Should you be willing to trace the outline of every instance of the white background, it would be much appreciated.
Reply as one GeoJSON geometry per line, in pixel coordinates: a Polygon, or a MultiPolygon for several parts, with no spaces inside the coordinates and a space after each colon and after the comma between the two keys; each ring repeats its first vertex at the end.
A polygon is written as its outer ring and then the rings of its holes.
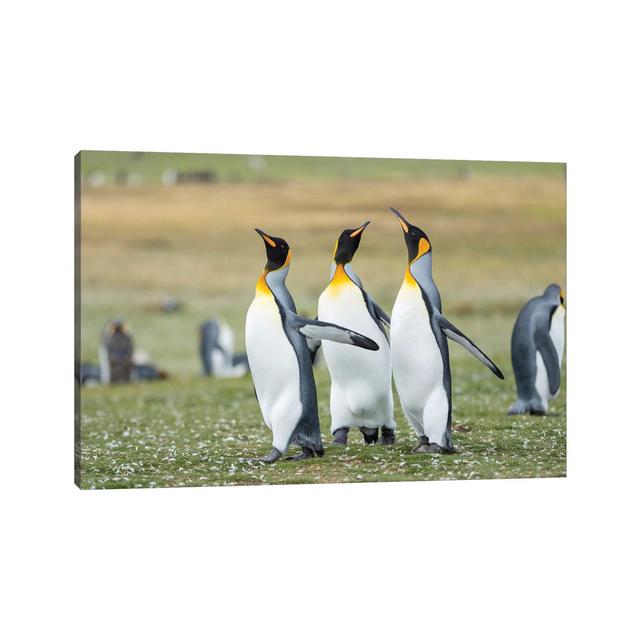
{"type": "Polygon", "coordinates": [[[2,9],[0,48],[2,69],[1,136],[2,409],[0,413],[2,635],[6,638],[407,638],[555,638],[586,637],[637,638],[638,524],[638,281],[638,23],[632,2],[276,2],[14,2],[2,9]],[[346,486],[81,492],[72,484],[72,190],[74,153],[81,148],[104,149],[567,161],[569,190],[568,362],[569,374],[569,477],[565,480],[484,481],[346,486]]]}

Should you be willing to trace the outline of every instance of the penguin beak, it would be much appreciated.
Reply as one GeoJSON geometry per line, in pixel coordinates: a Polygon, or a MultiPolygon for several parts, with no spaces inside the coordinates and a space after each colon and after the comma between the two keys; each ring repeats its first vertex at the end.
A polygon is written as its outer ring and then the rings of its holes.
{"type": "Polygon", "coordinates": [[[361,234],[364,229],[369,225],[371,221],[367,221],[357,229],[350,234],[350,237],[353,238],[361,234]]]}
{"type": "Polygon", "coordinates": [[[258,228],[253,229],[262,237],[266,244],[267,244],[272,247],[276,247],[276,244],[274,240],[265,233],[265,232],[258,228]]]}
{"type": "Polygon", "coordinates": [[[409,232],[409,224],[408,222],[397,210],[390,206],[390,210],[396,215],[401,226],[405,234],[409,232]]]}

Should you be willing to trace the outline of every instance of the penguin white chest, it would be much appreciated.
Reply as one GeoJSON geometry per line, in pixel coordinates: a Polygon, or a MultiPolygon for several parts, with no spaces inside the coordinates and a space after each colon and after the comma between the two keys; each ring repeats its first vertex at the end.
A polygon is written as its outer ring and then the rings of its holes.
{"type": "MultiPolygon", "coordinates": [[[[564,347],[564,326],[565,310],[560,304],[554,312],[551,320],[549,332],[550,337],[556,351],[560,368],[562,367],[564,347]]],[[[544,409],[547,410],[549,398],[555,398],[559,392],[554,395],[550,393],[547,371],[542,356],[539,351],[536,351],[536,370],[535,387],[541,399],[544,409]]]]}
{"type": "Polygon", "coordinates": [[[323,341],[323,353],[332,379],[332,417],[337,420],[337,404],[345,404],[344,410],[351,415],[343,417],[345,421],[355,419],[365,425],[392,424],[391,365],[390,349],[385,335],[371,316],[367,307],[361,289],[346,277],[342,280],[336,278],[320,296],[318,304],[318,319],[340,325],[362,334],[375,341],[380,349],[376,351],[355,348],[351,346],[328,341],[323,341]]]}
{"type": "Polygon", "coordinates": [[[391,324],[391,350],[393,371],[397,390],[405,410],[421,414],[426,402],[433,391],[443,387],[443,363],[442,356],[431,326],[431,321],[419,287],[412,278],[407,277],[400,290],[392,311],[391,324]]]}
{"type": "Polygon", "coordinates": [[[550,336],[556,350],[560,367],[562,367],[564,347],[565,325],[565,308],[560,304],[556,309],[552,317],[550,329],[550,336]]]}
{"type": "Polygon", "coordinates": [[[275,432],[286,422],[285,431],[290,431],[290,425],[296,423],[302,413],[302,406],[300,398],[300,369],[295,352],[285,333],[279,311],[275,301],[271,295],[259,295],[254,299],[247,313],[245,331],[247,356],[258,400],[265,422],[275,432]]]}

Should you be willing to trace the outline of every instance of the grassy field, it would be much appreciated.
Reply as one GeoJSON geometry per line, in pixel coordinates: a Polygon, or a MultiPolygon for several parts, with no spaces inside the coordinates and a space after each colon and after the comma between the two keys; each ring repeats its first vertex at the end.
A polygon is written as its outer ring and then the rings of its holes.
{"type": "MultiPolygon", "coordinates": [[[[275,483],[559,476],[565,475],[565,386],[547,418],[506,417],[506,411],[515,394],[509,356],[510,331],[520,306],[552,281],[565,284],[565,189],[563,165],[478,163],[461,175],[459,166],[410,161],[397,169],[349,160],[350,172],[334,159],[296,163],[267,160],[269,179],[256,181],[249,174],[208,185],[161,186],[157,179],[162,166],[203,168],[196,160],[111,154],[102,163],[93,151],[83,158],[83,173],[100,170],[106,173],[138,163],[150,179],[139,186],[84,187],[82,193],[80,359],[96,362],[100,330],[108,318],[125,315],[133,329],[137,347],[149,353],[154,362],[172,374],[166,382],[82,389],[81,398],[81,485],[87,488],[275,483]],[[247,460],[270,449],[270,431],[263,425],[249,377],[237,380],[201,379],[197,354],[197,326],[210,316],[224,316],[236,332],[237,350],[243,350],[244,315],[253,295],[254,283],[265,261],[263,245],[252,229],[257,226],[288,239],[294,256],[288,283],[300,309],[312,315],[327,280],[334,240],[341,229],[372,219],[353,264],[369,290],[389,312],[405,269],[406,257],[401,231],[386,207],[393,205],[430,235],[434,253],[434,272],[448,317],[482,346],[504,371],[507,380],[500,382],[456,344],[451,346],[454,389],[454,441],[460,452],[454,456],[411,455],[414,438],[397,405],[399,440],[395,448],[365,447],[356,433],[345,450],[328,447],[324,459],[264,466],[247,460]],[[180,311],[166,315],[155,309],[164,295],[176,296],[183,304],[180,311]]],[[[316,372],[323,434],[329,440],[328,375],[324,367],[316,372]]]]}
{"type": "Polygon", "coordinates": [[[104,151],[84,151],[82,175],[84,179],[95,173],[101,173],[106,184],[128,175],[136,176],[138,181],[149,184],[160,183],[164,171],[168,169],[181,172],[204,171],[212,173],[217,181],[226,182],[249,181],[275,181],[341,179],[392,179],[412,177],[425,178],[448,178],[466,175],[487,176],[556,176],[563,173],[565,166],[555,163],[499,162],[399,159],[335,158],[291,156],[275,156],[224,154],[180,154],[104,151]]]}

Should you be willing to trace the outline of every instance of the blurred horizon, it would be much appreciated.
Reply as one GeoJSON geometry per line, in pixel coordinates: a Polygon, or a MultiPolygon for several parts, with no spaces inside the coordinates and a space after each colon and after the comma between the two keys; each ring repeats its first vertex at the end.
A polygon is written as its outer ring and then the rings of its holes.
{"type": "Polygon", "coordinates": [[[502,177],[533,175],[564,176],[566,163],[554,162],[458,160],[316,156],[295,156],[260,154],[212,154],[194,153],[107,151],[85,150],[78,152],[82,157],[81,179],[85,183],[92,175],[101,174],[102,182],[98,179],[95,186],[102,186],[110,184],[126,184],[128,178],[133,186],[166,182],[172,185],[171,172],[193,173],[198,172],[209,172],[210,182],[249,182],[336,178],[357,179],[400,179],[410,177],[458,178],[465,179],[472,175],[485,176],[498,175],[502,177]]]}

